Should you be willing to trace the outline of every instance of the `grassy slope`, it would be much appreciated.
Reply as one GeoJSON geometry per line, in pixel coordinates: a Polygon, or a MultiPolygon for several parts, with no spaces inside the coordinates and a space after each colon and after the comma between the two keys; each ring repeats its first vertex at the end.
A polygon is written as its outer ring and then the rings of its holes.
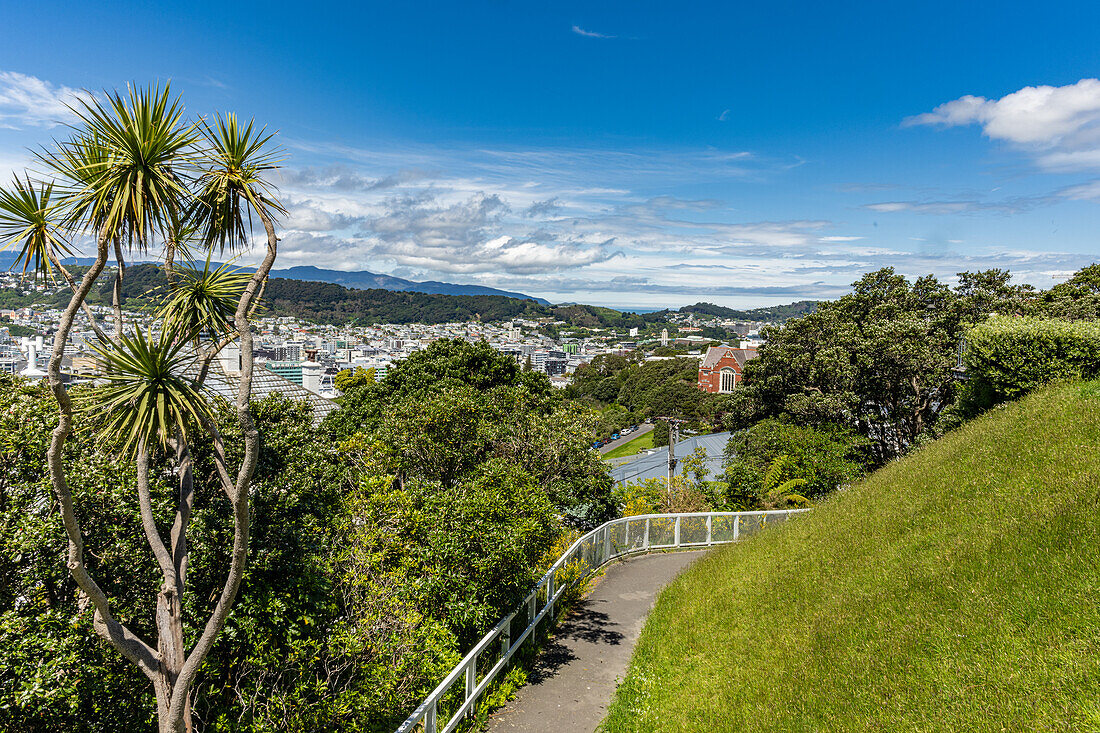
{"type": "Polygon", "coordinates": [[[704,558],[665,591],[649,619],[605,726],[610,731],[828,731],[1100,730],[1100,388],[1096,383],[1050,389],[999,409],[877,473],[799,520],[704,558]]]}
{"type": "Polygon", "coordinates": [[[609,452],[602,457],[606,460],[608,460],[632,456],[642,451],[653,447],[654,435],[655,431],[651,430],[650,431],[628,442],[609,452]]]}

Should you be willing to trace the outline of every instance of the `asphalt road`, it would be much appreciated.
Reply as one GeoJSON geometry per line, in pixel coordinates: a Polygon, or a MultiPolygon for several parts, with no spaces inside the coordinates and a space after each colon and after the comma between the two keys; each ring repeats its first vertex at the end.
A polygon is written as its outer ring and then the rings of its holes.
{"type": "Polygon", "coordinates": [[[649,432],[654,429],[654,424],[649,424],[641,423],[636,431],[609,443],[599,449],[601,454],[605,454],[649,432]]]}
{"type": "Polygon", "coordinates": [[[604,717],[616,687],[625,675],[638,637],[660,590],[703,553],[692,551],[647,555],[610,566],[595,588],[572,615],[563,621],[538,659],[526,685],[517,692],[517,697],[491,717],[488,723],[488,733],[585,733],[595,730],[604,717]]]}

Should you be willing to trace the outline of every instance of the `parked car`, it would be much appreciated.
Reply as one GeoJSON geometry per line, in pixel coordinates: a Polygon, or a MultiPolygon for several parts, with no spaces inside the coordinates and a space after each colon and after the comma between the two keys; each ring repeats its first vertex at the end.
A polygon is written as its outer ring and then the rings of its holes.
{"type": "Polygon", "coordinates": [[[614,433],[611,437],[611,441],[613,441],[618,439],[622,436],[618,433],[614,433]]]}

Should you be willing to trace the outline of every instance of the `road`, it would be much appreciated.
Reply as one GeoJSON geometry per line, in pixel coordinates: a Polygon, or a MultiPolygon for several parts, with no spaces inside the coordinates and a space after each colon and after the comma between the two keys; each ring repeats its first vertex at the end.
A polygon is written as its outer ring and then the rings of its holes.
{"type": "Polygon", "coordinates": [[[616,687],[625,675],[638,637],[660,590],[704,552],[692,551],[647,555],[610,566],[595,588],[572,615],[563,621],[539,657],[526,685],[517,692],[516,698],[491,717],[488,723],[488,733],[583,733],[595,730],[604,717],[616,687]]]}
{"type": "Polygon", "coordinates": [[[655,424],[647,424],[643,423],[639,425],[638,430],[609,443],[599,449],[601,454],[605,454],[653,430],[655,424]]]}

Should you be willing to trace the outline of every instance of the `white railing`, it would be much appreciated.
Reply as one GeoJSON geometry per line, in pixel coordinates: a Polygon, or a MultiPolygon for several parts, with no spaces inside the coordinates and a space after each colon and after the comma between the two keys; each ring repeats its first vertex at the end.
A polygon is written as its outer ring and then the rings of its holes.
{"type": "Polygon", "coordinates": [[[554,604],[570,586],[579,582],[610,561],[627,555],[652,551],[700,548],[733,542],[809,509],[790,510],[641,515],[621,518],[606,523],[579,538],[551,567],[521,604],[485,635],[398,729],[396,733],[408,733],[422,726],[423,733],[452,733],[466,715],[471,714],[477,701],[525,641],[531,638],[540,622],[554,623],[554,604]],[[515,634],[517,624],[522,630],[515,634]]]}

